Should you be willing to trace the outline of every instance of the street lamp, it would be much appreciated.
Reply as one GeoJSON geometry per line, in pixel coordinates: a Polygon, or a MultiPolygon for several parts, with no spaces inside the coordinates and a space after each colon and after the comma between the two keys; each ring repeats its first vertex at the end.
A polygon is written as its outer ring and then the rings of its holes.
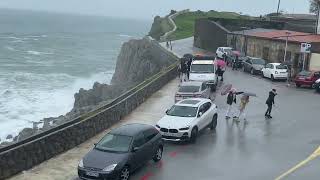
{"type": "Polygon", "coordinates": [[[277,16],[279,16],[279,11],[281,0],[278,1],[277,16]]]}

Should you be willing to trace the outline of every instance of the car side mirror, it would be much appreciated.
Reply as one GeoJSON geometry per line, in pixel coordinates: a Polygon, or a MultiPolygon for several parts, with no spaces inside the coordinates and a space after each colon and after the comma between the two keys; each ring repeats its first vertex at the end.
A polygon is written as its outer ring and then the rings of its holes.
{"type": "Polygon", "coordinates": [[[169,111],[169,110],[168,108],[165,112],[167,115],[169,111]]]}
{"type": "Polygon", "coordinates": [[[202,116],[204,114],[201,112],[198,113],[198,118],[202,116]]]}
{"type": "Polygon", "coordinates": [[[94,143],[94,147],[96,147],[97,143],[94,143]]]}
{"type": "Polygon", "coordinates": [[[132,150],[132,152],[136,152],[139,151],[140,147],[134,147],[132,150]]]}

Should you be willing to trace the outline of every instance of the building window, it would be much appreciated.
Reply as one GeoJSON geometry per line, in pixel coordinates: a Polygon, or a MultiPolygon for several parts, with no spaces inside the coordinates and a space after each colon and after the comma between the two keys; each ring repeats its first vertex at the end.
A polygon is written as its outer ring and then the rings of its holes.
{"type": "Polygon", "coordinates": [[[269,60],[269,48],[268,47],[264,47],[263,50],[263,59],[268,60],[269,60]]]}

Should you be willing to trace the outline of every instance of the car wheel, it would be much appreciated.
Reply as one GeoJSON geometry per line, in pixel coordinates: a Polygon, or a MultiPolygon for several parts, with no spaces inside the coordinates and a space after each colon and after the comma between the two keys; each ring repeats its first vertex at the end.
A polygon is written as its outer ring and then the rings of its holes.
{"type": "Polygon", "coordinates": [[[274,81],[275,80],[273,75],[271,75],[271,81],[274,81]]]}
{"type": "Polygon", "coordinates": [[[302,86],[300,84],[296,84],[296,88],[297,86],[298,88],[302,86]]]}
{"type": "Polygon", "coordinates": [[[119,177],[119,180],[129,180],[130,174],[129,168],[130,167],[126,166],[121,170],[119,177]]]}
{"type": "Polygon", "coordinates": [[[157,151],[153,159],[154,162],[159,162],[162,158],[163,148],[160,146],[157,151]]]}
{"type": "Polygon", "coordinates": [[[195,127],[194,127],[191,132],[190,142],[193,143],[195,143],[198,135],[198,129],[195,127]]]}
{"type": "Polygon", "coordinates": [[[250,71],[250,74],[254,75],[254,70],[253,67],[250,71]]]}
{"type": "Polygon", "coordinates": [[[212,121],[210,125],[210,128],[211,130],[215,130],[216,129],[218,116],[215,114],[212,119],[212,121]]]}

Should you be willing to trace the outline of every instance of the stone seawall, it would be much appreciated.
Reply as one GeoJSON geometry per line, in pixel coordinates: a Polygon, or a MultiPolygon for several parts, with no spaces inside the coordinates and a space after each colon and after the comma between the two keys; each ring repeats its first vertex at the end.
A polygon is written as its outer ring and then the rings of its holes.
{"type": "MultiPolygon", "coordinates": [[[[78,118],[69,123],[68,126],[64,125],[65,126],[58,127],[49,133],[43,133],[29,139],[27,139],[21,143],[6,149],[0,149],[0,180],[7,178],[24,170],[29,169],[36,165],[76,146],[82,143],[116,123],[123,117],[127,115],[140,105],[147,98],[177,76],[177,64],[176,62],[128,91],[107,105],[84,116],[88,118],[78,118]]],[[[150,43],[157,46],[161,51],[165,51],[169,54],[171,58],[178,60],[172,53],[168,52],[158,44],[154,40],[150,39],[150,43]]]]}

